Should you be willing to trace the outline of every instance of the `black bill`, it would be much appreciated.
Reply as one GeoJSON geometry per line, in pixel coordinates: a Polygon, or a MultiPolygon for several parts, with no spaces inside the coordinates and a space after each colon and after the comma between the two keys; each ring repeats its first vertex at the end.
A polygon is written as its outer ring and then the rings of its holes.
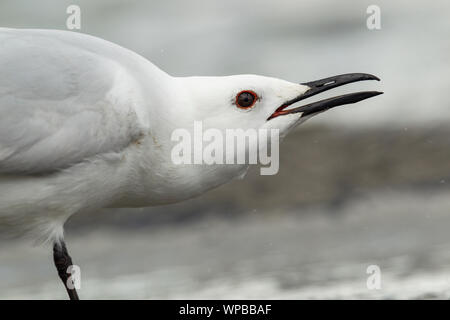
{"type": "Polygon", "coordinates": [[[295,108],[289,109],[285,109],[290,105],[325,91],[347,84],[359,81],[372,80],[381,80],[377,77],[369,74],[357,73],[353,73],[349,74],[344,74],[301,84],[310,87],[310,89],[300,96],[288,101],[278,108],[276,110],[268,119],[269,120],[281,115],[284,115],[294,113],[302,113],[302,117],[321,112],[342,105],[355,103],[368,98],[382,94],[382,92],[374,91],[368,91],[352,93],[330,98],[295,108]]]}

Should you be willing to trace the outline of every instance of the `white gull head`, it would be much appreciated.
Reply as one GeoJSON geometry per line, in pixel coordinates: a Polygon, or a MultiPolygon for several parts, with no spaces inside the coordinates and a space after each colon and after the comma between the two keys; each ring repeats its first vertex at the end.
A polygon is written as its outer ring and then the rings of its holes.
{"type": "Polygon", "coordinates": [[[267,120],[278,108],[286,102],[300,96],[310,89],[309,87],[279,79],[256,75],[233,75],[220,77],[196,77],[176,78],[183,88],[189,103],[180,106],[187,114],[180,114],[180,118],[185,116],[187,121],[202,121],[206,127],[217,128],[222,130],[234,128],[249,129],[275,128],[280,129],[281,133],[287,133],[288,129],[299,122],[302,114],[294,114],[290,116],[267,120]]]}
{"type": "MultiPolygon", "coordinates": [[[[236,177],[242,177],[248,168],[248,164],[239,164],[233,165],[218,163],[203,165],[174,165],[170,152],[174,142],[170,142],[171,133],[180,128],[188,129],[190,136],[195,136],[194,122],[201,122],[203,130],[213,129],[224,133],[230,129],[254,130],[277,129],[281,138],[287,135],[289,131],[306,120],[333,107],[356,102],[380,94],[372,91],[352,93],[299,106],[300,101],[327,90],[353,82],[367,80],[379,80],[376,77],[368,74],[355,73],[336,76],[301,84],[264,76],[252,75],[237,75],[218,77],[172,77],[169,89],[162,96],[165,101],[158,106],[158,116],[152,118],[158,120],[150,126],[159,129],[152,132],[154,139],[159,142],[159,148],[154,149],[151,142],[149,148],[153,150],[149,155],[146,173],[151,171],[154,164],[150,159],[157,155],[165,165],[160,170],[166,180],[160,186],[164,186],[164,196],[157,198],[164,203],[178,201],[197,195],[222,184],[236,177]]],[[[152,183],[156,179],[146,179],[152,183]]],[[[152,197],[142,196],[148,200],[152,197]]],[[[147,190],[152,190],[149,185],[147,190]]],[[[136,202],[135,198],[130,202],[136,202]]]]}

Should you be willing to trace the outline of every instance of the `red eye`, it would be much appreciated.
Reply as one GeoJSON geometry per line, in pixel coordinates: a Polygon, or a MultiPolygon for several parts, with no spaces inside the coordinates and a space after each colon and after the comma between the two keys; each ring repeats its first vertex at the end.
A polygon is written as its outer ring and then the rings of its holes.
{"type": "Polygon", "coordinates": [[[248,90],[244,90],[237,94],[236,99],[236,106],[242,109],[248,109],[254,106],[258,98],[258,97],[255,92],[248,90]]]}

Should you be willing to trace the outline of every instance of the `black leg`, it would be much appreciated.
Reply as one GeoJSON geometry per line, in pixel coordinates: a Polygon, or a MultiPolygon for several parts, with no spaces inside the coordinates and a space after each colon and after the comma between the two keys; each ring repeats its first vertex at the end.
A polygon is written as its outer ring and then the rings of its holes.
{"type": "Polygon", "coordinates": [[[72,260],[68,253],[65,243],[62,239],[60,243],[54,243],[53,250],[53,254],[54,262],[58,272],[58,274],[64,285],[68,293],[70,300],[79,300],[79,298],[75,288],[72,289],[68,287],[68,280],[70,276],[70,273],[67,273],[68,268],[73,265],[72,260]]]}

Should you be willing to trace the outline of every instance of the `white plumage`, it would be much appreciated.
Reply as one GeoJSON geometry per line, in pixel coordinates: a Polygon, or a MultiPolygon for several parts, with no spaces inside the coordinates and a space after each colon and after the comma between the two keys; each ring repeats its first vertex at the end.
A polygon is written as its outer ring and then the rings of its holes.
{"type": "Polygon", "coordinates": [[[289,128],[300,119],[298,115],[281,117],[267,124],[266,119],[280,103],[307,91],[307,87],[278,79],[249,75],[222,77],[197,77],[181,78],[171,77],[137,54],[107,41],[79,33],[51,30],[22,30],[0,28],[0,234],[28,234],[34,238],[56,241],[62,237],[63,223],[74,213],[108,207],[131,207],[170,203],[193,197],[241,175],[247,169],[247,165],[174,166],[170,159],[170,133],[177,128],[192,128],[193,120],[203,120],[204,126],[218,128],[275,126],[289,128]],[[260,106],[250,114],[232,106],[236,92],[250,88],[261,94],[260,106]]]}
{"type": "Polygon", "coordinates": [[[0,114],[0,173],[29,173],[40,174],[66,168],[96,154],[122,150],[139,137],[141,130],[134,107],[135,103],[129,76],[126,69],[108,55],[115,46],[101,40],[66,32],[4,30],[0,31],[0,114]],[[93,44],[97,45],[101,50],[93,50],[93,44]]]}
{"type": "MultiPolygon", "coordinates": [[[[60,31],[0,29],[0,225],[3,234],[20,234],[27,233],[33,237],[55,240],[62,236],[62,225],[70,214],[105,202],[105,193],[118,191],[109,188],[108,183],[117,183],[106,175],[109,168],[115,172],[114,166],[129,146],[140,139],[148,128],[148,121],[144,112],[140,94],[145,89],[138,83],[139,77],[133,77],[134,72],[145,75],[145,69],[151,70],[148,74],[160,79],[168,76],[141,57],[125,49],[103,40],[85,35],[60,31]],[[97,170],[87,170],[87,163],[91,167],[97,170]]],[[[115,185],[121,189],[123,183],[115,185]]]]}
{"type": "Polygon", "coordinates": [[[326,100],[311,105],[307,116],[302,117],[302,111],[282,112],[282,116],[273,117],[274,112],[287,103],[302,100],[306,91],[311,95],[351,82],[378,79],[368,74],[343,75],[311,82],[315,88],[278,79],[254,75],[240,75],[221,77],[172,77],[136,53],[104,40],[78,33],[52,30],[24,30],[0,28],[0,234],[30,235],[34,238],[58,242],[62,237],[64,223],[72,214],[110,207],[137,207],[171,203],[197,196],[234,178],[241,177],[248,168],[246,164],[224,165],[175,165],[171,159],[171,151],[175,142],[171,141],[173,130],[181,128],[192,130],[195,121],[202,121],[204,129],[212,128],[224,132],[229,128],[252,129],[279,129],[282,137],[297,125],[314,115],[334,106],[356,102],[378,94],[378,92],[362,92],[326,100]],[[258,95],[255,103],[248,111],[237,107],[236,98],[244,89],[258,95]]]}

